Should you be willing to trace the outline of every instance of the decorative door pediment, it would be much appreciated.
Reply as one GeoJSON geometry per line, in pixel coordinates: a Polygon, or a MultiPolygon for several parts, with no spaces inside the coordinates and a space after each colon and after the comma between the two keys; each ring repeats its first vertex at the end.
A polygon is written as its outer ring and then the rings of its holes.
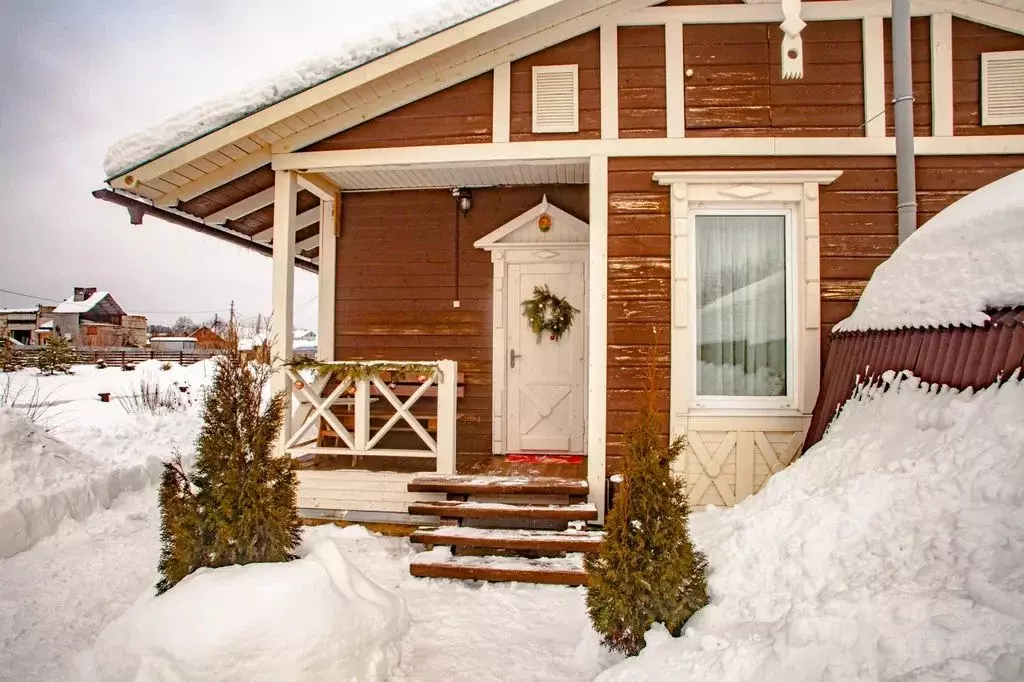
{"type": "Polygon", "coordinates": [[[549,203],[546,196],[539,204],[496,229],[475,242],[474,247],[490,251],[509,249],[535,248],[539,246],[563,246],[588,243],[589,233],[588,224],[554,205],[549,203]]]}

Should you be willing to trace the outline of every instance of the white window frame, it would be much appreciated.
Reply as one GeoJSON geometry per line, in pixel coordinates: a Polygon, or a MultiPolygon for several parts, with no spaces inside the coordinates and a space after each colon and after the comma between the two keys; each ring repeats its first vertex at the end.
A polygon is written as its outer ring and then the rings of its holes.
{"type": "Polygon", "coordinates": [[[739,418],[770,418],[790,429],[794,418],[803,423],[813,411],[819,388],[821,335],[820,256],[820,188],[836,180],[843,172],[835,170],[684,171],[653,172],[653,181],[669,188],[670,210],[671,317],[670,432],[673,437],[686,435],[691,426],[698,427],[726,417],[734,428],[739,418]],[[735,402],[729,407],[694,407],[692,397],[695,393],[692,357],[696,356],[691,303],[692,270],[690,210],[710,207],[717,211],[751,209],[759,211],[781,207],[792,211],[793,284],[791,324],[796,325],[796,334],[786,343],[794,343],[797,350],[789,357],[798,367],[787,380],[791,389],[791,405],[787,407],[756,407],[735,402]]]}
{"type": "MultiPolygon", "coordinates": [[[[691,394],[687,397],[692,408],[724,409],[742,409],[747,410],[789,408],[794,405],[795,389],[798,380],[797,345],[797,310],[795,298],[796,260],[794,227],[796,208],[793,204],[769,203],[758,205],[745,205],[741,208],[732,202],[698,202],[690,205],[688,220],[688,242],[695,247],[689,249],[689,272],[697,273],[697,216],[727,217],[732,216],[781,216],[785,219],[784,230],[786,316],[786,394],[782,396],[730,396],[700,395],[697,390],[697,380],[691,381],[691,394]]],[[[691,356],[688,360],[689,369],[695,378],[699,375],[698,302],[698,284],[696,283],[681,294],[689,298],[689,319],[693,321],[689,328],[691,356]]]]}

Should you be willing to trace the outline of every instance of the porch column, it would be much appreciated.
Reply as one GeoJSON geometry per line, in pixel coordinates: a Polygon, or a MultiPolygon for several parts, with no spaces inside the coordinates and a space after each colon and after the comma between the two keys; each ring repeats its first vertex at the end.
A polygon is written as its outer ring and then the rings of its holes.
{"type": "Polygon", "coordinates": [[[340,225],[341,197],[340,192],[335,200],[321,202],[321,207],[318,276],[318,359],[325,361],[335,361],[336,268],[338,229],[340,225]]]}
{"type": "Polygon", "coordinates": [[[608,156],[591,156],[589,166],[589,212],[590,216],[588,281],[589,287],[587,300],[589,325],[588,350],[587,464],[588,470],[589,498],[598,507],[599,523],[603,523],[605,512],[606,468],[607,353],[607,333],[608,221],[608,156]]]}
{"type": "Polygon", "coordinates": [[[295,229],[298,185],[296,174],[292,171],[275,171],[275,194],[273,232],[273,270],[271,332],[270,340],[272,361],[276,369],[271,380],[272,393],[283,392],[285,405],[281,435],[279,439],[280,454],[284,454],[283,449],[292,427],[291,392],[291,383],[288,379],[283,365],[292,359],[294,288],[295,229]]]}

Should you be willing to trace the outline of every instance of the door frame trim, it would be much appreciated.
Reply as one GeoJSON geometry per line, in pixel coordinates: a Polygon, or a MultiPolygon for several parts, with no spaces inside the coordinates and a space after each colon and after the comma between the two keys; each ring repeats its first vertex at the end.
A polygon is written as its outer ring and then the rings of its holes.
{"type": "MultiPolygon", "coordinates": [[[[587,242],[559,243],[537,243],[521,243],[497,244],[489,247],[493,266],[492,312],[492,453],[498,455],[507,454],[507,401],[508,369],[507,364],[508,342],[508,302],[506,298],[509,264],[549,263],[583,263],[583,284],[584,306],[588,297],[589,267],[589,246],[587,242]]],[[[586,398],[589,386],[588,366],[589,352],[588,325],[584,325],[583,352],[584,356],[583,389],[584,402],[583,421],[583,441],[585,449],[589,427],[586,411],[586,398]]]]}

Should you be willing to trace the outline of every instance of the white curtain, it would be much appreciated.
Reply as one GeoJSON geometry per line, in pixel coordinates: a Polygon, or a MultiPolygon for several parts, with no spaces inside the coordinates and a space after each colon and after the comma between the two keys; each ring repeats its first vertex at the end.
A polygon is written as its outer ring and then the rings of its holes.
{"type": "Polygon", "coordinates": [[[696,262],[698,365],[697,394],[709,396],[785,396],[787,391],[785,217],[780,215],[698,215],[696,219],[696,262]]]}

